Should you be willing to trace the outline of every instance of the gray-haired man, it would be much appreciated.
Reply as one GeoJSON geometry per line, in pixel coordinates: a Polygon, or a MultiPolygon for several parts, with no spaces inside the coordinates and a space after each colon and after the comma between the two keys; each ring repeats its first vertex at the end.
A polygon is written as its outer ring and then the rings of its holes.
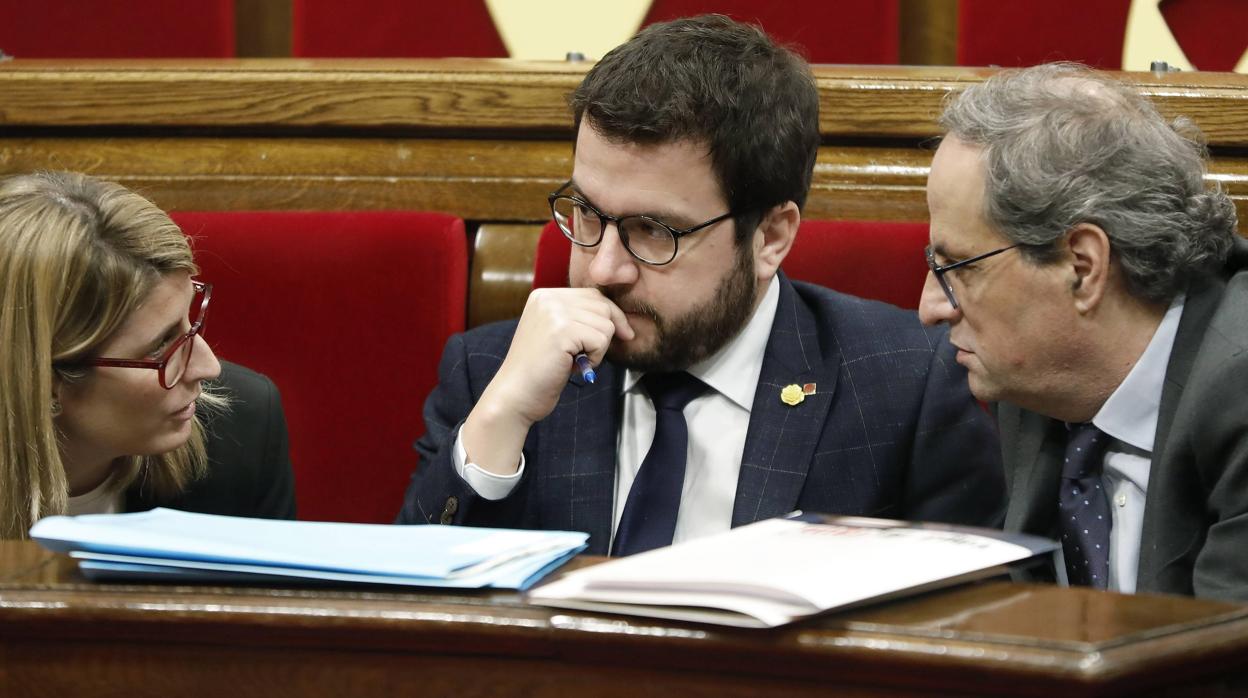
{"type": "Polygon", "coordinates": [[[997,405],[1010,496],[1006,527],[1061,538],[1064,558],[1056,574],[1075,583],[1128,592],[1162,592],[1248,599],[1248,307],[1248,244],[1235,235],[1236,213],[1228,196],[1204,185],[1204,154],[1195,129],[1184,120],[1166,123],[1147,100],[1125,85],[1079,66],[1050,65],[999,74],[952,99],[939,121],[947,133],[935,156],[928,184],[931,227],[930,272],[919,309],[924,323],[947,323],[974,395],[997,405]]]}

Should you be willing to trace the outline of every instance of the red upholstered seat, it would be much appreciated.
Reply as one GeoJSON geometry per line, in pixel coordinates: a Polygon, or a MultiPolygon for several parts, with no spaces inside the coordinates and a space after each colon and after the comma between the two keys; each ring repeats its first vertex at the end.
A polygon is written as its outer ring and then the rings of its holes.
{"type": "Polygon", "coordinates": [[[0,0],[0,49],[19,58],[174,58],[189,57],[226,58],[235,56],[235,0],[64,0],[0,0]]]}
{"type": "Polygon", "coordinates": [[[819,284],[852,295],[884,301],[900,307],[917,309],[927,271],[923,250],[928,242],[928,227],[927,223],[858,221],[804,221],[782,268],[792,278],[819,284]]]}
{"type": "MultiPolygon", "coordinates": [[[[802,223],[792,248],[781,267],[790,278],[820,284],[848,294],[884,301],[905,308],[917,308],[927,269],[922,250],[929,240],[927,223],[859,221],[825,221],[807,220],[802,223]]],[[[535,259],[534,288],[566,286],[571,245],[551,221],[545,226],[540,237],[535,259]]]]}
{"type": "MultiPolygon", "coordinates": [[[[508,54],[484,0],[458,0],[444,3],[374,0],[363,13],[357,5],[336,0],[292,0],[292,53],[304,57],[504,57],[508,54]]],[[[743,21],[756,22],[782,42],[795,45],[810,61],[818,63],[898,63],[898,0],[853,1],[791,0],[781,3],[764,0],[653,0],[642,25],[710,12],[724,13],[743,21]]]]}
{"type": "Polygon", "coordinates": [[[571,243],[559,230],[553,221],[549,221],[542,229],[535,254],[533,288],[556,288],[568,286],[567,273],[570,259],[571,243]]]}
{"type": "Polygon", "coordinates": [[[1117,69],[1121,68],[1127,17],[1131,0],[1046,0],[1042,2],[1003,2],[999,0],[958,0],[958,65],[975,66],[999,65],[1005,67],[1028,66],[1055,60],[1077,61],[1102,69],[1117,69]]]}
{"type": "Polygon", "coordinates": [[[392,522],[416,460],[411,444],[423,431],[422,404],[435,383],[437,362],[448,336],[465,328],[467,245],[462,220],[445,214],[393,211],[365,212],[174,212],[172,217],[192,239],[203,279],[215,284],[206,338],[221,358],[233,360],[267,374],[281,389],[289,429],[300,519],[366,522],[392,522]]]}
{"type": "MultiPolygon", "coordinates": [[[[1102,69],[1121,70],[1127,26],[1133,0],[1046,0],[1042,2],[1004,2],[1000,0],[959,0],[957,63],[969,66],[997,65],[1007,67],[1028,66],[1055,60],[1077,61],[1102,69]]],[[[1188,60],[1199,70],[1232,70],[1248,46],[1248,4],[1241,0],[1164,0],[1159,7],[1165,23],[1188,60]]]]}
{"type": "Polygon", "coordinates": [[[292,0],[292,55],[302,57],[400,57],[423,58],[452,57],[507,57],[507,51],[483,0],[455,0],[448,2],[425,2],[406,0],[374,0],[364,5],[333,0],[292,0]]]}
{"type": "Polygon", "coordinates": [[[794,46],[812,63],[895,64],[899,59],[899,0],[875,0],[868,2],[853,0],[788,0],[782,3],[771,0],[653,0],[643,24],[647,24],[706,13],[721,13],[741,21],[759,24],[779,42],[794,46]]]}

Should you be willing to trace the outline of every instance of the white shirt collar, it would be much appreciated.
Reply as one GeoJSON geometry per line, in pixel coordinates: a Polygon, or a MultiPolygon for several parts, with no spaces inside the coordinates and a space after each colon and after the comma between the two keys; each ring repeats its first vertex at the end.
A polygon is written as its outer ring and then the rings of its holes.
{"type": "MultiPolygon", "coordinates": [[[[762,361],[771,332],[778,306],[779,282],[777,277],[773,277],[762,300],[741,332],[714,354],[690,366],[686,371],[701,380],[714,390],[747,411],[751,410],[762,366],[762,361]]],[[[626,393],[634,388],[643,374],[629,368],[625,374],[623,389],[626,393]]]]}
{"type": "Polygon", "coordinates": [[[1185,301],[1185,294],[1180,293],[1171,304],[1142,355],[1123,381],[1107,400],[1091,422],[1100,430],[1117,440],[1151,453],[1153,450],[1161,397],[1166,371],[1185,301]]]}

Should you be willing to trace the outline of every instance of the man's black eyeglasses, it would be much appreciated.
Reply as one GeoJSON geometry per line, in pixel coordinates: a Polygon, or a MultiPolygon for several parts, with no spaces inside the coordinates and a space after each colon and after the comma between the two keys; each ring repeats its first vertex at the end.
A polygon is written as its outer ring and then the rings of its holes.
{"type": "Polygon", "coordinates": [[[561,193],[571,185],[570,180],[548,197],[553,219],[561,231],[572,243],[582,247],[593,247],[598,245],[609,222],[615,224],[623,245],[633,257],[646,264],[658,266],[668,264],[676,257],[679,239],[732,217],[736,213],[731,211],[689,228],[678,229],[652,217],[644,215],[613,216],[603,213],[580,197],[561,193]]]}
{"type": "Polygon", "coordinates": [[[958,309],[959,305],[952,288],[945,276],[948,272],[1002,253],[1020,246],[1020,244],[1015,244],[966,259],[954,262],[943,266],[936,263],[933,248],[929,245],[925,247],[925,257],[930,270],[937,280],[952,307],[958,309]]]}

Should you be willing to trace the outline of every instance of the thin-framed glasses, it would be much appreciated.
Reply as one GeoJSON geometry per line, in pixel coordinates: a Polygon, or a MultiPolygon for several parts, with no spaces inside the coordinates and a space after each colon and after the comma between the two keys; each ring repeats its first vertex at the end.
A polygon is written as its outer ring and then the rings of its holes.
{"type": "Polygon", "coordinates": [[[571,185],[571,179],[548,197],[553,219],[561,231],[573,244],[583,247],[594,247],[600,243],[608,222],[615,224],[623,245],[633,257],[646,264],[660,266],[668,264],[676,257],[679,239],[734,216],[735,212],[731,211],[689,228],[678,229],[647,215],[632,215],[617,217],[603,213],[582,198],[561,193],[571,185]]]}
{"type": "Polygon", "coordinates": [[[927,264],[930,270],[935,277],[951,305],[954,309],[958,309],[959,305],[951,285],[945,277],[946,273],[967,265],[989,258],[1020,246],[1021,242],[1016,244],[1001,248],[979,255],[945,265],[938,265],[935,260],[933,248],[929,245],[925,247],[925,255],[927,264]]]}
{"type": "Polygon", "coordinates": [[[195,295],[190,306],[191,311],[199,310],[191,323],[190,329],[171,343],[158,359],[148,360],[105,358],[94,358],[83,361],[83,365],[91,366],[154,369],[158,371],[161,386],[166,389],[172,389],[181,379],[189,365],[195,343],[194,338],[203,333],[212,291],[212,284],[192,280],[195,295]]]}

